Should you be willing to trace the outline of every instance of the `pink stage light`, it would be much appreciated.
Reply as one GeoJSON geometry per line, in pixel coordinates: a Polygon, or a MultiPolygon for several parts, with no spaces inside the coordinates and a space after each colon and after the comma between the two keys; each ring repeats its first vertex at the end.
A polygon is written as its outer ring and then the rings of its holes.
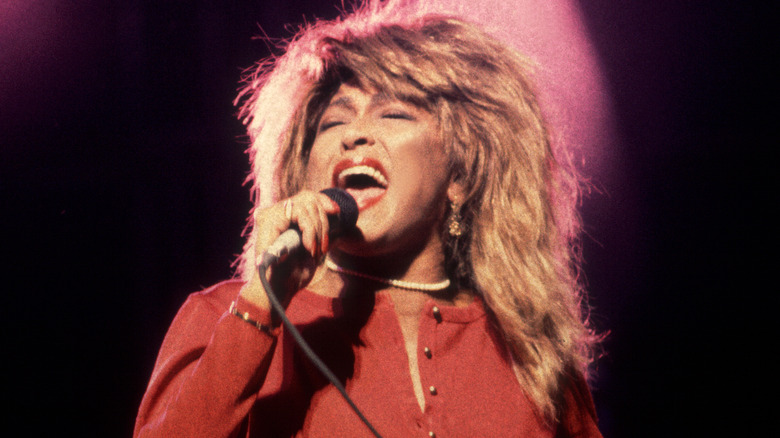
{"type": "MultiPolygon", "coordinates": [[[[459,16],[476,23],[498,39],[515,48],[527,57],[536,67],[535,75],[541,107],[547,120],[554,148],[571,154],[571,158],[588,179],[598,187],[607,186],[612,173],[615,138],[610,102],[595,50],[588,37],[580,9],[574,0],[521,0],[510,2],[503,0],[430,0],[426,1],[390,0],[389,5],[398,6],[408,3],[412,7],[388,7],[375,16],[360,18],[352,23],[359,30],[363,25],[368,30],[380,22],[404,22],[426,13],[433,13],[459,16]]],[[[256,115],[249,127],[261,135],[255,138],[252,158],[255,181],[261,205],[271,205],[274,185],[273,171],[276,162],[267,158],[275,156],[281,131],[287,124],[286,114],[292,114],[292,109],[285,106],[293,101],[301,75],[300,71],[295,71],[295,77],[279,77],[264,85],[264,107],[254,109],[256,115]]],[[[307,77],[316,78],[321,72],[322,66],[318,57],[311,55],[296,58],[307,77]]],[[[298,41],[298,51],[305,50],[306,45],[298,41]]]]}
{"type": "Polygon", "coordinates": [[[430,0],[423,3],[430,12],[453,13],[479,24],[495,37],[511,45],[532,60],[537,66],[536,75],[542,109],[549,123],[555,144],[565,144],[575,155],[586,175],[603,183],[609,176],[616,139],[611,102],[595,49],[589,39],[580,8],[575,0],[520,0],[516,1],[494,0],[430,0]]]}

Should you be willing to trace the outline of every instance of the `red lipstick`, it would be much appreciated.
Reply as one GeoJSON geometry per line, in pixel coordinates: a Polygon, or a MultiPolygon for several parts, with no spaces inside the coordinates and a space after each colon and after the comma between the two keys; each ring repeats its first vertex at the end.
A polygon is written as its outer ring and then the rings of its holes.
{"type": "Polygon", "coordinates": [[[362,157],[354,157],[352,158],[343,160],[338,163],[333,170],[332,181],[334,187],[338,187],[345,190],[354,197],[358,205],[359,211],[367,209],[379,202],[386,192],[388,182],[386,170],[378,160],[372,158],[362,157]],[[377,184],[361,185],[351,186],[351,178],[355,176],[366,177],[372,179],[377,184]]]}

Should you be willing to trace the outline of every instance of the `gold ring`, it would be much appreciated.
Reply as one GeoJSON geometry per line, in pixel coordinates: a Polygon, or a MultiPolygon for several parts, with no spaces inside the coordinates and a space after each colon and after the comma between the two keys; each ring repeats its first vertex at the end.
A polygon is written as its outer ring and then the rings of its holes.
{"type": "Polygon", "coordinates": [[[284,203],[285,215],[288,221],[292,221],[292,210],[293,204],[291,200],[290,199],[286,199],[284,203]]]}

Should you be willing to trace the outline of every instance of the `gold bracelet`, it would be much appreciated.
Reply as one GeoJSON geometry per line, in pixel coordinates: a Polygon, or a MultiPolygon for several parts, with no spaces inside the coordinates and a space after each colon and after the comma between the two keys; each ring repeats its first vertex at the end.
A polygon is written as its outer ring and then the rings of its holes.
{"type": "Polygon", "coordinates": [[[240,313],[237,309],[237,302],[233,301],[230,306],[229,311],[231,314],[236,316],[242,320],[254,326],[261,331],[272,337],[276,337],[279,330],[274,330],[269,326],[257,321],[250,318],[249,312],[240,313]]]}

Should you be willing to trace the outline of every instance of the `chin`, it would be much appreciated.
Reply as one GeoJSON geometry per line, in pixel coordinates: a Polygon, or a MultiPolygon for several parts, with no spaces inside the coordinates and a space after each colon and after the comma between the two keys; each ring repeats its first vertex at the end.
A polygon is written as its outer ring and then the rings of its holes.
{"type": "Polygon", "coordinates": [[[348,255],[358,257],[373,257],[386,255],[392,253],[405,245],[397,239],[394,239],[385,232],[378,230],[374,227],[363,228],[358,225],[355,231],[347,235],[341,237],[334,242],[333,250],[348,255]]]}
{"type": "Polygon", "coordinates": [[[378,249],[382,247],[381,243],[377,243],[375,238],[370,235],[367,237],[359,226],[355,231],[347,235],[339,237],[334,243],[333,250],[354,256],[364,256],[377,255],[378,249]]]}
{"type": "Polygon", "coordinates": [[[342,239],[332,248],[331,252],[334,253],[344,255],[350,258],[368,258],[380,256],[383,254],[376,247],[364,242],[359,242],[346,239],[342,239]]]}

